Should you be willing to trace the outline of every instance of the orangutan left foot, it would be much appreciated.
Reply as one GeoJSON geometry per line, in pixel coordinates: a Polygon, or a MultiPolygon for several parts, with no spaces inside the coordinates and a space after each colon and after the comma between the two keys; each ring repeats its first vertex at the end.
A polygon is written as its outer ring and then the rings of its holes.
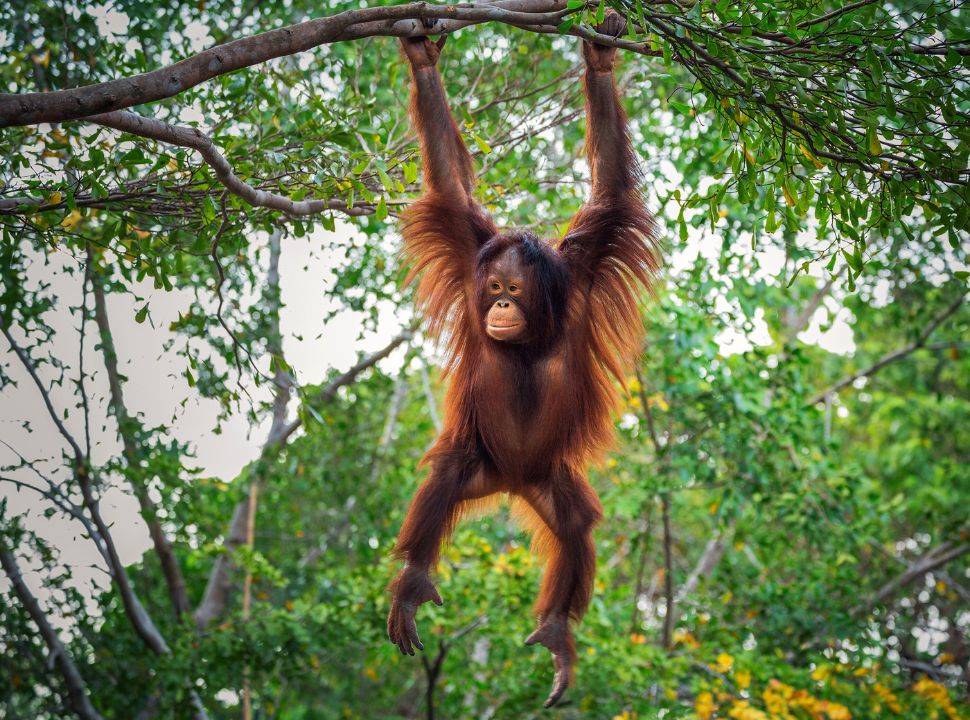
{"type": "Polygon", "coordinates": [[[568,624],[568,617],[562,614],[553,614],[541,619],[539,628],[526,639],[525,644],[530,645],[540,644],[547,648],[553,655],[555,674],[551,691],[544,704],[544,708],[550,708],[560,700],[572,681],[573,671],[576,656],[574,640],[568,624]]]}

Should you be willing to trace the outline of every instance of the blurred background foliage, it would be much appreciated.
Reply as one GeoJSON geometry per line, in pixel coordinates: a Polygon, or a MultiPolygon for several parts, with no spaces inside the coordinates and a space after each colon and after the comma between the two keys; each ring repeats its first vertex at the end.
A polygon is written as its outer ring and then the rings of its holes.
{"type": "MultiPolygon", "coordinates": [[[[392,37],[335,44],[222,77],[136,112],[205,130],[245,182],[298,199],[336,200],[332,211],[290,219],[229,196],[196,153],[79,122],[5,129],[0,136],[0,198],[33,198],[0,214],[0,323],[12,352],[0,356],[0,391],[41,379],[29,428],[37,432],[53,387],[73,400],[53,409],[80,447],[53,433],[49,455],[33,457],[4,442],[0,487],[37,498],[27,514],[0,509],[3,552],[17,560],[104,718],[200,716],[193,694],[212,718],[242,718],[247,695],[254,718],[732,718],[736,719],[970,718],[970,407],[967,290],[968,23],[961,3],[721,3],[620,4],[657,58],[626,53],[618,76],[645,171],[645,194],[663,222],[668,268],[644,311],[648,339],[618,415],[619,446],[591,476],[605,506],[594,603],[578,634],[581,664],[566,706],[540,711],[552,670],[547,654],[524,647],[541,570],[506,510],[461,525],[440,566],[443,608],[421,608],[423,657],[401,657],[384,638],[393,540],[421,475],[414,466],[434,436],[442,391],[433,347],[407,334],[391,359],[298,387],[279,325],[281,278],[272,271],[290,243],[307,236],[334,267],[307,315],[359,314],[361,336],[390,338],[414,321],[398,257],[397,212],[419,189],[418,157],[406,116],[407,74],[392,37]],[[205,474],[171,424],[149,424],[106,390],[114,343],[97,316],[99,291],[117,312],[148,323],[165,293],[184,293],[189,306],[164,332],[193,398],[215,399],[220,423],[244,416],[260,437],[276,414],[261,456],[231,482],[205,474]],[[98,587],[81,587],[32,517],[63,517],[79,538],[103,549],[105,530],[93,525],[85,482],[96,497],[113,489],[136,495],[176,559],[189,607],[174,613],[170,578],[153,549],[98,587]],[[150,653],[133,627],[118,588],[125,575],[169,651],[150,653]],[[191,619],[221,561],[228,595],[209,623],[191,619]],[[766,106],[793,101],[817,125],[800,137],[766,106]],[[728,88],[690,43],[742,70],[747,82],[728,88]],[[254,543],[232,533],[252,499],[254,543]],[[786,35],[797,50],[758,54],[773,33],[786,35]],[[833,12],[822,33],[799,24],[833,12]],[[101,407],[106,423],[91,421],[88,405],[101,407]],[[830,136],[820,116],[845,126],[830,136]],[[834,141],[846,157],[824,157],[834,141]]],[[[488,23],[452,35],[440,63],[450,97],[482,176],[478,196],[504,225],[527,225],[553,237],[580,204],[587,188],[578,41],[488,23]]],[[[119,2],[91,6],[25,1],[0,7],[0,83],[7,92],[70,87],[155,69],[212,44],[353,7],[347,3],[119,2]]],[[[67,688],[15,587],[0,584],[0,717],[70,717],[67,688]]],[[[582,10],[574,22],[595,20],[596,6],[582,10]]]]}

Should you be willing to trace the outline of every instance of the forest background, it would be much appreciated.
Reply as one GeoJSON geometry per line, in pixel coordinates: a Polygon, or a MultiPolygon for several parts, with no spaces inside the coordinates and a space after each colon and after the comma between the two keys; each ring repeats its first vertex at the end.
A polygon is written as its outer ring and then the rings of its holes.
{"type": "Polygon", "coordinates": [[[506,511],[461,525],[439,571],[445,608],[421,608],[423,656],[403,658],[385,639],[393,539],[422,472],[414,469],[440,422],[440,355],[421,333],[399,258],[398,212],[420,189],[419,159],[406,114],[408,76],[393,36],[419,34],[423,18],[451,35],[440,64],[450,98],[482,178],[477,194],[500,222],[557,237],[588,191],[579,46],[607,7],[574,0],[511,0],[455,6],[209,0],[78,4],[18,0],[0,8],[0,148],[0,718],[658,718],[813,719],[970,717],[970,380],[968,286],[970,8],[958,1],[626,0],[609,3],[629,19],[623,49],[618,78],[645,173],[644,192],[662,222],[666,267],[655,297],[643,299],[647,340],[618,415],[619,446],[591,476],[605,503],[594,603],[578,634],[581,667],[563,708],[540,710],[552,670],[547,654],[524,646],[541,570],[506,511]]]}

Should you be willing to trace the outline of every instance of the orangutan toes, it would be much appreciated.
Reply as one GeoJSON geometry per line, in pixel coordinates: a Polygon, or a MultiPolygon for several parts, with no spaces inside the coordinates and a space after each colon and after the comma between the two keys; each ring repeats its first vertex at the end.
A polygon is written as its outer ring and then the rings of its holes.
{"type": "Polygon", "coordinates": [[[574,642],[567,618],[561,615],[553,615],[541,620],[539,628],[526,639],[525,644],[530,645],[540,644],[547,648],[553,655],[555,671],[551,692],[544,703],[544,708],[549,708],[559,702],[572,680],[575,656],[575,649],[574,642]]]}
{"type": "Polygon", "coordinates": [[[441,597],[426,572],[413,572],[406,568],[392,584],[392,603],[387,622],[388,639],[397,646],[403,655],[415,655],[414,648],[423,651],[424,647],[419,637],[415,620],[417,608],[425,602],[432,602],[439,606],[444,605],[441,597]]]}

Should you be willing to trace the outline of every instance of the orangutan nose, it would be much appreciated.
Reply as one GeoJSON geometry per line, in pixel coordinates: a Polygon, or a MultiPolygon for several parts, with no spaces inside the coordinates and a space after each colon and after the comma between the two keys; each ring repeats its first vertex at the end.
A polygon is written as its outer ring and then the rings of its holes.
{"type": "Polygon", "coordinates": [[[497,307],[502,308],[509,308],[511,303],[507,300],[501,300],[496,303],[497,307]]]}

